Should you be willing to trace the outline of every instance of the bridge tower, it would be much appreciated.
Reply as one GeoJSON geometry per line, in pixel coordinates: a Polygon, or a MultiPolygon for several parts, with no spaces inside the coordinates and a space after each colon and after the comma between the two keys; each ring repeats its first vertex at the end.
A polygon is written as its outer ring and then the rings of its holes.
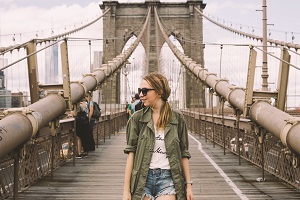
{"type": "MultiPolygon", "coordinates": [[[[159,60],[161,49],[165,41],[155,21],[153,7],[156,6],[161,20],[168,28],[168,34],[176,37],[180,43],[184,51],[184,53],[198,63],[204,66],[203,51],[203,46],[198,42],[203,43],[203,34],[202,17],[193,9],[196,7],[203,11],[206,5],[200,0],[190,0],[186,2],[167,3],[156,0],[146,0],[145,3],[119,3],[116,1],[104,1],[100,6],[103,12],[110,8],[110,10],[103,18],[103,62],[106,63],[111,60],[119,54],[120,54],[126,43],[133,35],[137,36],[139,28],[140,29],[145,19],[149,5],[151,8],[151,17],[149,25],[141,41],[146,53],[146,73],[157,71],[165,66],[161,66],[159,60]]],[[[197,83],[195,78],[186,78],[186,95],[185,93],[187,107],[204,107],[205,105],[204,89],[201,83],[197,83]]],[[[111,96],[116,97],[111,99],[114,103],[114,99],[120,102],[119,96],[120,86],[120,77],[115,77],[113,86],[117,92],[111,96]]],[[[113,91],[104,91],[103,95],[107,94],[109,98],[110,96],[108,93],[113,91]]]]}

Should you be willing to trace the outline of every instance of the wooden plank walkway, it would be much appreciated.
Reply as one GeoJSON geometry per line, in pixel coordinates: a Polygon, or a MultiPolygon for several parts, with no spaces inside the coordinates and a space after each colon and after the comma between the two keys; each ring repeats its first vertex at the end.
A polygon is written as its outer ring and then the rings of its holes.
{"type": "MultiPolygon", "coordinates": [[[[300,191],[282,182],[271,175],[266,174],[266,182],[257,182],[256,179],[261,176],[261,170],[255,166],[243,160],[241,166],[238,165],[238,157],[228,152],[223,156],[223,149],[216,145],[214,149],[210,142],[206,143],[204,139],[199,139],[198,136],[194,136],[199,142],[190,137],[190,149],[192,156],[190,163],[192,178],[194,182],[193,189],[196,200],[215,200],[220,199],[224,200],[247,199],[273,199],[277,200],[300,199],[300,191]],[[210,158],[214,160],[209,161],[210,158]]],[[[105,144],[101,144],[94,152],[89,153],[88,157],[80,159],[76,159],[76,164],[74,167],[71,161],[54,172],[53,180],[48,176],[38,181],[30,187],[25,189],[19,195],[19,199],[28,199],[32,200],[49,199],[61,200],[75,199],[86,200],[84,199],[118,200],[122,199],[123,180],[126,158],[127,157],[123,152],[125,144],[125,133],[120,133],[107,140],[105,144]]]]}

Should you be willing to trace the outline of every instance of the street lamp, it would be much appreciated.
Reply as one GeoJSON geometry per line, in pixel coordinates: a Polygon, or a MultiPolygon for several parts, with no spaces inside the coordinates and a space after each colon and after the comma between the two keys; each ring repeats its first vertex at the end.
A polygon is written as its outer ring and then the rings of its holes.
{"type": "Polygon", "coordinates": [[[127,101],[127,89],[128,81],[127,76],[129,73],[129,72],[127,68],[127,63],[128,65],[131,64],[127,59],[125,63],[124,62],[124,67],[122,73],[124,74],[125,78],[125,91],[124,89],[125,97],[125,104],[127,101]]]}

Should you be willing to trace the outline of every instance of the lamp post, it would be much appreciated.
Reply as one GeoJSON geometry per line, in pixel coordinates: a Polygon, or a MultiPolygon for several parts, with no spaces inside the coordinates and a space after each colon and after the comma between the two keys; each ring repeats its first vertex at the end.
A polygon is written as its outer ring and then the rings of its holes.
{"type": "Polygon", "coordinates": [[[263,12],[263,20],[262,18],[263,24],[263,57],[262,76],[261,74],[262,80],[262,91],[267,91],[268,89],[268,76],[269,78],[268,72],[267,55],[268,48],[267,47],[267,7],[266,0],[263,0],[263,6],[262,4],[263,12]]]}
{"type": "Polygon", "coordinates": [[[127,101],[127,92],[128,80],[127,76],[129,73],[129,72],[127,68],[127,63],[128,65],[131,64],[127,59],[124,65],[124,67],[122,73],[124,74],[125,78],[125,91],[124,89],[125,97],[125,104],[127,101]]]}

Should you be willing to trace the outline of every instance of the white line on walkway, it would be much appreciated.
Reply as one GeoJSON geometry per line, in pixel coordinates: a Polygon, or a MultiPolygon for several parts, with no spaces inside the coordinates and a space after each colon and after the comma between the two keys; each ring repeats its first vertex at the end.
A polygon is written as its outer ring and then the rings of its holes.
{"type": "Polygon", "coordinates": [[[240,198],[240,199],[245,200],[249,200],[242,192],[231,180],[226,174],[206,153],[202,148],[202,145],[200,141],[199,141],[194,137],[190,134],[189,135],[194,141],[198,143],[198,149],[207,159],[214,167],[224,179],[227,183],[240,198]]]}

